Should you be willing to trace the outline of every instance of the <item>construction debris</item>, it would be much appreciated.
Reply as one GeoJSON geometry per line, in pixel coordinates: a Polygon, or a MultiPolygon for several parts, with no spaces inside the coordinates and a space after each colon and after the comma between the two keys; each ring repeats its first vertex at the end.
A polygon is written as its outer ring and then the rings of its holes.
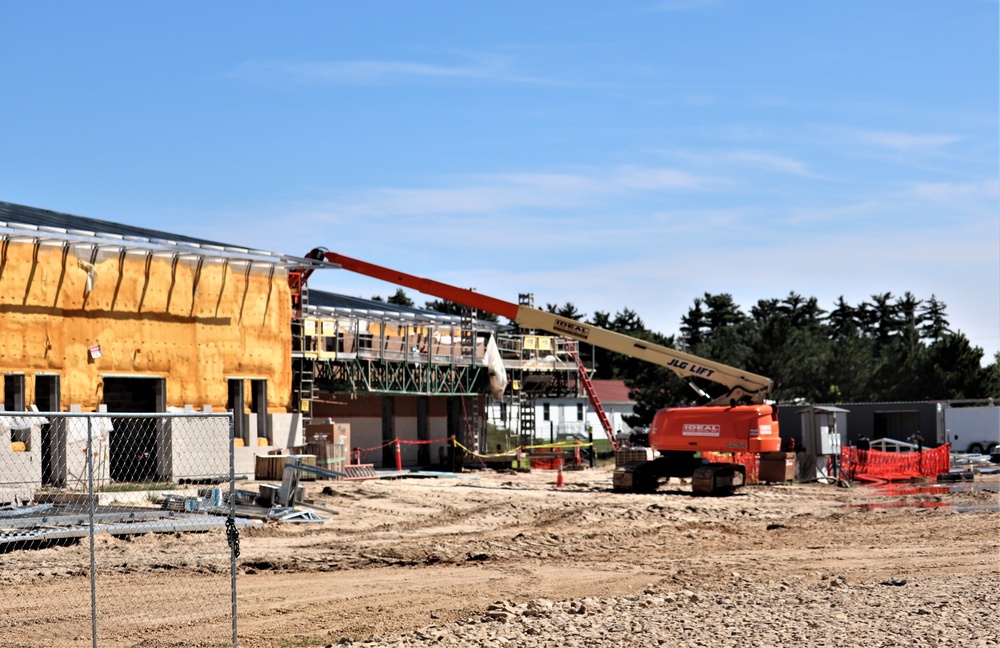
{"type": "MultiPolygon", "coordinates": [[[[222,516],[208,508],[192,513],[187,499],[170,496],[168,502],[159,509],[113,506],[96,506],[92,516],[87,505],[73,504],[48,504],[5,509],[0,512],[0,553],[18,548],[43,548],[54,545],[74,543],[89,535],[92,518],[95,534],[105,533],[117,537],[141,535],[149,533],[169,533],[198,532],[224,528],[227,520],[228,510],[222,516]]],[[[247,519],[237,518],[234,523],[241,526],[260,524],[247,519]]]]}

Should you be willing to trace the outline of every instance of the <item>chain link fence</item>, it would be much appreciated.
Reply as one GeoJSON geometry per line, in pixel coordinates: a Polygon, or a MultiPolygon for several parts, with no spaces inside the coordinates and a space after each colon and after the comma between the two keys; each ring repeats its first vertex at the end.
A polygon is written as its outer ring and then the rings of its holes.
{"type": "Polygon", "coordinates": [[[236,601],[236,562],[239,546],[234,494],[232,416],[206,413],[148,414],[0,412],[0,591],[4,602],[0,609],[0,646],[49,646],[237,646],[236,601]]]}

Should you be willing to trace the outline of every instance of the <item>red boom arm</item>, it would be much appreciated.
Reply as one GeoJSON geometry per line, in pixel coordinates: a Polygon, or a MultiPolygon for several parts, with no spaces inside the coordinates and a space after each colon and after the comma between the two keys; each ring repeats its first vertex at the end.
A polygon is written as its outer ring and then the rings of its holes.
{"type": "MultiPolygon", "coordinates": [[[[340,265],[344,269],[399,285],[452,302],[515,320],[518,312],[518,305],[469,290],[453,286],[432,280],[411,275],[332,252],[322,250],[322,258],[329,262],[340,265]]],[[[314,258],[318,250],[314,250],[308,257],[314,258]]]]}

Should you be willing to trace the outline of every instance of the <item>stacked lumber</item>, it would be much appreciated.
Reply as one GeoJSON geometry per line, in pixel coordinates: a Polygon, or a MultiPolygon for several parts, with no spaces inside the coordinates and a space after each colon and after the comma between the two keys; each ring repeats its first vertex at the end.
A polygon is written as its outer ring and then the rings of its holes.
{"type": "MultiPolygon", "coordinates": [[[[279,455],[258,455],[256,458],[255,475],[255,479],[259,481],[279,481],[283,480],[285,464],[288,458],[295,455],[281,454],[279,455]]],[[[309,454],[296,455],[299,456],[303,465],[316,466],[316,456],[309,454]]],[[[311,475],[307,473],[301,473],[298,478],[303,481],[316,479],[315,475],[311,475]]]]}

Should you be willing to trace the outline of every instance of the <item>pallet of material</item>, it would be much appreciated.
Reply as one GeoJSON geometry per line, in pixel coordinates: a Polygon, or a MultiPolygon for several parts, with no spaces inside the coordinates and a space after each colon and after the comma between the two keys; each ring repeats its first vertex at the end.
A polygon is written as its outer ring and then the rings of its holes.
{"type": "Polygon", "coordinates": [[[344,480],[355,480],[378,479],[378,475],[374,469],[373,464],[357,464],[353,465],[344,466],[343,471],[348,475],[344,480]]]}
{"type": "MultiPolygon", "coordinates": [[[[290,455],[283,454],[281,455],[259,455],[256,457],[255,476],[255,480],[272,481],[281,481],[284,476],[284,470],[286,461],[290,455]]],[[[303,454],[299,456],[303,465],[316,466],[316,455],[303,454]]],[[[302,473],[299,480],[315,480],[316,476],[302,473]]]]}
{"type": "Polygon", "coordinates": [[[301,446],[297,446],[291,449],[292,454],[301,455],[315,455],[315,466],[330,470],[341,470],[345,462],[344,449],[344,445],[340,444],[325,442],[311,442],[301,446]]]}
{"type": "Polygon", "coordinates": [[[772,452],[761,454],[759,458],[758,481],[769,483],[787,483],[794,480],[796,471],[796,455],[792,452],[772,452]]]}
{"type": "Polygon", "coordinates": [[[616,453],[616,467],[623,466],[633,461],[649,461],[653,459],[653,451],[649,448],[641,447],[639,448],[625,448],[619,449],[616,453]]]}

